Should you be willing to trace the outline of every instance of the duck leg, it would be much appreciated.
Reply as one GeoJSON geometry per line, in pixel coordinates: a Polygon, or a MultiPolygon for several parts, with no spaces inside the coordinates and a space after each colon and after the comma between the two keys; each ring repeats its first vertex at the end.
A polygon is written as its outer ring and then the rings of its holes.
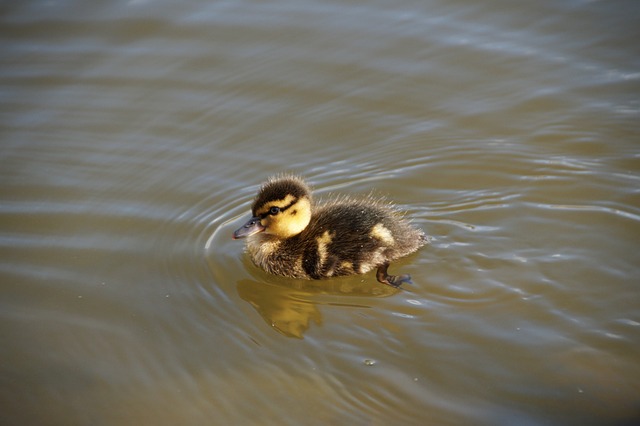
{"type": "Polygon", "coordinates": [[[376,275],[378,281],[385,284],[398,288],[404,283],[412,284],[410,275],[405,274],[397,276],[395,275],[390,275],[386,272],[389,266],[389,263],[385,263],[378,267],[376,275]]]}

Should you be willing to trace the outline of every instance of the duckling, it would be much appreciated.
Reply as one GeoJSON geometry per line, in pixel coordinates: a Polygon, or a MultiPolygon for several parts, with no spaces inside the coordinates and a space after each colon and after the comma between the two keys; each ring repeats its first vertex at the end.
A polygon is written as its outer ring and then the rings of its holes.
{"type": "Polygon", "coordinates": [[[302,178],[291,175],[273,176],[261,186],[251,208],[253,217],[233,234],[234,239],[247,238],[247,250],[253,262],[268,273],[295,278],[316,279],[365,273],[377,267],[376,277],[379,282],[397,287],[404,283],[412,283],[409,275],[389,275],[387,271],[390,262],[414,252],[427,243],[427,238],[423,231],[413,227],[394,206],[371,197],[356,199],[344,196],[331,198],[326,202],[314,205],[309,187],[302,178]]]}

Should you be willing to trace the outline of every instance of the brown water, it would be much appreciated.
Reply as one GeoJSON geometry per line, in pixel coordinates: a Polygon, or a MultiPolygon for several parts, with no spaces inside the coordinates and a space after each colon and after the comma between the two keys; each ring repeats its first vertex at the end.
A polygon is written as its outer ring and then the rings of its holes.
{"type": "Polygon", "coordinates": [[[286,425],[570,425],[635,424],[640,418],[640,5],[635,1],[398,1],[390,2],[254,1],[68,1],[3,2],[1,18],[0,117],[0,424],[7,425],[286,425]],[[230,233],[248,217],[250,200],[265,176],[287,170],[303,173],[320,193],[366,194],[373,189],[400,204],[433,239],[431,245],[392,267],[413,276],[415,284],[400,292],[377,283],[373,274],[319,282],[288,280],[267,275],[254,268],[230,233]]]}

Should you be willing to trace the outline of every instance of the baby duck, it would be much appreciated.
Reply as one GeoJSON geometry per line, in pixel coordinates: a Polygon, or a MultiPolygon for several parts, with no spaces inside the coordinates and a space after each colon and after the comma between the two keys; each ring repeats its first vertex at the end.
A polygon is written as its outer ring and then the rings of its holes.
{"type": "Polygon", "coordinates": [[[347,197],[335,197],[322,204],[314,205],[309,186],[298,176],[284,175],[271,178],[261,186],[251,208],[253,217],[233,234],[234,239],[247,238],[247,250],[254,264],[272,274],[296,278],[315,279],[365,273],[377,267],[377,281],[396,287],[411,280],[409,275],[394,276],[386,273],[390,262],[414,252],[427,243],[427,237],[422,231],[413,227],[394,206],[372,198],[354,199],[347,197]]]}

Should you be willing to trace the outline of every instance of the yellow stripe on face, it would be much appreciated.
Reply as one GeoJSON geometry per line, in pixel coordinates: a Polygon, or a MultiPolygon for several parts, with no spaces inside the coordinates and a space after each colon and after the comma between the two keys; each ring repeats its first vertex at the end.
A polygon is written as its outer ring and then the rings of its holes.
{"type": "Polygon", "coordinates": [[[297,198],[291,194],[287,194],[285,198],[268,202],[261,206],[259,210],[256,211],[256,215],[259,216],[268,213],[271,207],[276,207],[283,208],[289,206],[297,198]]]}
{"type": "Polygon", "coordinates": [[[395,241],[390,230],[383,225],[382,223],[378,223],[371,229],[370,234],[373,237],[383,242],[388,245],[394,245],[395,241]]]}

